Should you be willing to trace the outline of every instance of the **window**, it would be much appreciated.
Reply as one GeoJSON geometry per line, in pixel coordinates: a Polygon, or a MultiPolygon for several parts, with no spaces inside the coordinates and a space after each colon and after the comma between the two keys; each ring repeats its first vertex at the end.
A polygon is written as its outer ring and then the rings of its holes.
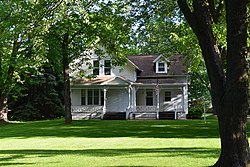
{"type": "Polygon", "coordinates": [[[156,63],[156,73],[167,73],[167,64],[164,62],[159,61],[157,62],[156,63]]]}
{"type": "Polygon", "coordinates": [[[105,60],[104,63],[104,74],[107,75],[111,75],[111,64],[110,60],[105,60]]]}
{"type": "Polygon", "coordinates": [[[158,71],[160,72],[164,72],[165,70],[165,63],[161,62],[159,62],[158,65],[158,71]]]}
{"type": "Polygon", "coordinates": [[[146,90],[146,105],[148,106],[152,106],[153,104],[153,90],[146,90]]]}
{"type": "Polygon", "coordinates": [[[104,91],[101,90],[101,105],[104,105],[104,91]]]}
{"type": "Polygon", "coordinates": [[[87,94],[88,97],[87,100],[88,98],[87,103],[89,105],[93,105],[93,90],[87,90],[88,93],[87,94]]]}
{"type": "Polygon", "coordinates": [[[99,105],[99,90],[95,90],[93,91],[94,105],[99,105]]]}
{"type": "Polygon", "coordinates": [[[93,74],[95,75],[99,75],[99,61],[98,60],[94,60],[93,63],[93,74]]]}
{"type": "Polygon", "coordinates": [[[165,102],[171,101],[171,92],[165,92],[165,102]]]}
{"type": "Polygon", "coordinates": [[[82,90],[81,91],[81,105],[86,105],[86,93],[84,89],[82,90]]]}
{"type": "Polygon", "coordinates": [[[102,90],[96,89],[87,89],[89,90],[82,89],[81,92],[81,105],[103,105],[104,103],[104,95],[102,90]]]}

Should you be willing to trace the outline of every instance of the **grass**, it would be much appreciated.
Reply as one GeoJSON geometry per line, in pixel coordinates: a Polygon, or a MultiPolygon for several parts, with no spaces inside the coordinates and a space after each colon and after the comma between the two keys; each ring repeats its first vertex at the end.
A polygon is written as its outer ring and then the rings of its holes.
{"type": "Polygon", "coordinates": [[[163,167],[181,166],[185,167],[192,166],[210,166],[214,164],[219,156],[220,148],[219,138],[216,118],[209,118],[206,124],[201,120],[170,121],[161,120],[135,121],[131,120],[129,121],[91,120],[73,121],[72,125],[65,125],[63,120],[42,121],[28,122],[14,122],[7,125],[1,125],[0,138],[0,166],[30,167],[37,166],[54,167],[58,166],[77,167],[112,167],[110,166],[123,167],[133,166],[142,167],[152,167],[156,166],[163,167]]]}

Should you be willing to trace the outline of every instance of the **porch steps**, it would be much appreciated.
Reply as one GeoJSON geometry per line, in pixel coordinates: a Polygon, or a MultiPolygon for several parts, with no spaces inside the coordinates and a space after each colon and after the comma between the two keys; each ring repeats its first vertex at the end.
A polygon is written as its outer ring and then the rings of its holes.
{"type": "Polygon", "coordinates": [[[105,112],[103,119],[106,120],[126,120],[126,112],[107,112],[106,114],[105,112]]]}
{"type": "Polygon", "coordinates": [[[166,120],[174,120],[175,118],[175,112],[173,112],[169,111],[171,112],[159,112],[159,119],[166,120]]]}
{"type": "Polygon", "coordinates": [[[101,119],[101,112],[96,112],[92,113],[88,112],[72,112],[72,119],[74,120],[89,119],[101,119]]]}

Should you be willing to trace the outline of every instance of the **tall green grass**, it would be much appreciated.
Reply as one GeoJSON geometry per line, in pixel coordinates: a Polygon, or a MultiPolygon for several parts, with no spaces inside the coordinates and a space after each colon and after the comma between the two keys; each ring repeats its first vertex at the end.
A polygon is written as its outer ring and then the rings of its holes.
{"type": "Polygon", "coordinates": [[[73,121],[72,125],[65,125],[63,120],[42,121],[28,122],[15,122],[5,125],[0,125],[0,166],[42,166],[49,167],[60,166],[107,167],[111,166],[122,167],[131,166],[150,167],[159,166],[163,167],[168,166],[181,166],[185,167],[192,166],[210,166],[217,161],[220,151],[220,147],[217,125],[217,120],[214,118],[209,118],[206,124],[201,120],[183,120],[179,121],[153,120],[144,121],[128,120],[121,121],[99,120],[91,120],[73,121]]]}

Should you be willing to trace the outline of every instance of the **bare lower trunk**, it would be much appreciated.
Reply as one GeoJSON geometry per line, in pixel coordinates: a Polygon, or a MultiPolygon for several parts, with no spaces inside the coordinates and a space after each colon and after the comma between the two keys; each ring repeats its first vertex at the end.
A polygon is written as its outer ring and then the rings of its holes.
{"type": "Polygon", "coordinates": [[[214,166],[217,167],[245,167],[249,165],[249,147],[247,134],[246,127],[246,121],[248,109],[247,108],[247,103],[242,104],[239,97],[235,97],[234,93],[238,94],[242,94],[240,93],[232,92],[231,94],[231,98],[226,98],[224,101],[224,106],[222,110],[218,116],[221,144],[221,153],[219,159],[214,166]]]}
{"type": "Polygon", "coordinates": [[[5,123],[9,122],[8,121],[8,111],[7,102],[7,98],[5,96],[1,96],[3,97],[0,97],[0,124],[5,123]]]}

